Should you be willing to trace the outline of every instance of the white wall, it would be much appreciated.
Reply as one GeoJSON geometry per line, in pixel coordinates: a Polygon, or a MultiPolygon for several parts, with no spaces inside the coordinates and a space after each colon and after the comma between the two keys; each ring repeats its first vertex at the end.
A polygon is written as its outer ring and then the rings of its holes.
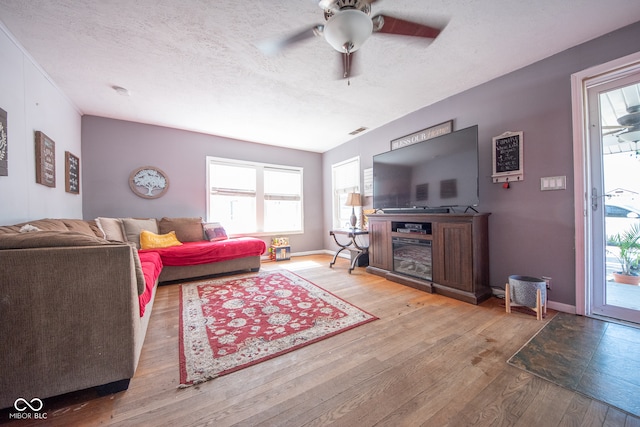
{"type": "Polygon", "coordinates": [[[82,218],[82,186],[78,195],[65,192],[65,151],[69,151],[80,158],[80,164],[82,173],[81,138],[81,114],[17,42],[5,27],[0,23],[0,107],[7,112],[8,150],[8,176],[0,176],[0,225],[7,225],[25,221],[47,217],[68,218],[82,218]],[[51,188],[35,183],[35,145],[34,132],[40,130],[55,142],[56,188],[51,188]]]}

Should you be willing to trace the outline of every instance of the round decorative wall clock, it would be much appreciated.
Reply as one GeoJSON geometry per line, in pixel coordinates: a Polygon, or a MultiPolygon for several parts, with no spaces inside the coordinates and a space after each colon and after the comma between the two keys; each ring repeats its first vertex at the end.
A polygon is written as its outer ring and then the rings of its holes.
{"type": "Polygon", "coordinates": [[[132,191],[138,196],[143,198],[152,199],[159,198],[165,194],[169,187],[169,180],[166,174],[161,169],[150,166],[145,166],[136,169],[130,174],[129,181],[129,185],[132,191]]]}

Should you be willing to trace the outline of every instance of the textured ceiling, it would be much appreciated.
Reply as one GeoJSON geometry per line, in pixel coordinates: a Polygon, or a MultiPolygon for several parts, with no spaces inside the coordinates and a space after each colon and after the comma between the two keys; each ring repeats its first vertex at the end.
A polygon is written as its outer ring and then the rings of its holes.
{"type": "Polygon", "coordinates": [[[374,2],[372,15],[382,13],[431,25],[447,21],[448,25],[433,43],[421,39],[374,34],[358,53],[360,74],[351,79],[350,85],[339,77],[339,55],[321,38],[309,39],[275,56],[264,56],[256,47],[256,42],[323,23],[323,12],[313,0],[256,1],[216,0],[0,0],[0,20],[82,113],[184,129],[255,142],[323,152],[354,138],[348,133],[360,127],[374,129],[418,109],[583,42],[640,20],[639,0],[391,0],[374,2]],[[111,88],[115,85],[129,89],[130,96],[121,96],[111,88]]]}

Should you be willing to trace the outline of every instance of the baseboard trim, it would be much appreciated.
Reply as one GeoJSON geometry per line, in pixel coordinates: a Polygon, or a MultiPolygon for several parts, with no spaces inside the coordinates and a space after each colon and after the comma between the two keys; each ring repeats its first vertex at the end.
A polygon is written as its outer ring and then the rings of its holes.
{"type": "Polygon", "coordinates": [[[576,314],[576,308],[575,306],[562,303],[556,302],[550,300],[547,302],[548,308],[549,308],[554,310],[571,314],[576,314]]]}
{"type": "MultiPolygon", "coordinates": [[[[576,314],[576,307],[572,305],[556,302],[549,300],[548,303],[548,308],[558,311],[567,313],[572,314],[576,314]]],[[[335,255],[335,251],[325,249],[321,250],[307,251],[291,253],[291,257],[292,257],[323,254],[332,256],[335,255]]],[[[337,256],[341,258],[350,259],[349,252],[344,251],[337,256]]],[[[265,260],[269,260],[268,254],[267,256],[262,256],[261,259],[265,260]]]]}
{"type": "MultiPolygon", "coordinates": [[[[333,255],[336,253],[328,250],[315,250],[313,251],[293,252],[289,255],[292,257],[304,256],[311,255],[323,255],[321,254],[333,255]]],[[[262,255],[260,260],[266,261],[270,260],[270,259],[269,255],[262,255]]],[[[338,256],[343,257],[343,253],[338,256]]],[[[345,257],[348,258],[348,256],[345,257]]]]}

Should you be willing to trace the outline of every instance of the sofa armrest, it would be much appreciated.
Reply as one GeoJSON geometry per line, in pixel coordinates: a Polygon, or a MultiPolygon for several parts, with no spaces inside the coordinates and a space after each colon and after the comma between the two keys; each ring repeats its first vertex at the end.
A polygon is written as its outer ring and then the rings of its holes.
{"type": "Polygon", "coordinates": [[[104,384],[132,377],[136,367],[135,342],[144,338],[136,328],[139,323],[138,296],[132,247],[125,244],[77,247],[65,247],[0,250],[0,337],[4,349],[0,354],[0,408],[9,407],[18,396],[33,396],[42,398],[104,384]]]}

